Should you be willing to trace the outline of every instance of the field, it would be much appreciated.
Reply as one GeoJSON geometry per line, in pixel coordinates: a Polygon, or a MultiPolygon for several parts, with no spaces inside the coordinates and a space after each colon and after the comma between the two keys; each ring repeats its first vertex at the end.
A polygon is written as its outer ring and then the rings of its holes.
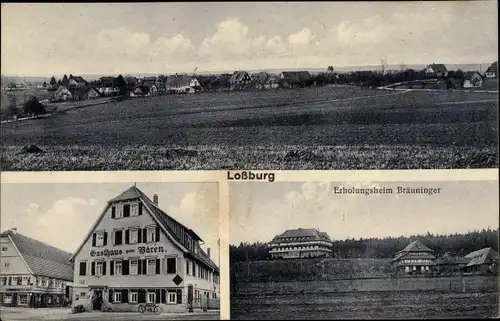
{"type": "Polygon", "coordinates": [[[46,119],[38,119],[2,125],[2,170],[63,170],[232,169],[364,169],[471,168],[498,167],[497,152],[497,94],[472,92],[455,92],[381,91],[373,89],[324,87],[260,92],[203,93],[185,96],[160,96],[135,99],[72,110],[46,119]],[[17,154],[22,146],[35,144],[46,150],[45,154],[17,154]]]}

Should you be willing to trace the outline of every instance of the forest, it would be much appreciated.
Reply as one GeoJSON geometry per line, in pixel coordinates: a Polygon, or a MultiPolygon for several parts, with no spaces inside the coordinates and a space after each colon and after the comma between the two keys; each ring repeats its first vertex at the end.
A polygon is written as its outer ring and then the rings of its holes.
{"type": "MultiPolygon", "coordinates": [[[[435,254],[440,257],[447,252],[455,256],[464,256],[471,252],[487,247],[491,247],[498,252],[499,234],[499,229],[488,229],[490,228],[461,234],[459,233],[444,235],[435,235],[431,234],[394,237],[357,239],[334,240],[332,247],[332,257],[337,258],[371,258],[375,259],[392,258],[397,252],[401,250],[412,241],[419,240],[425,245],[435,251],[435,254]]],[[[267,243],[255,242],[257,243],[241,243],[238,245],[230,245],[230,261],[233,262],[267,260],[271,260],[270,256],[268,252],[267,243]]]]}

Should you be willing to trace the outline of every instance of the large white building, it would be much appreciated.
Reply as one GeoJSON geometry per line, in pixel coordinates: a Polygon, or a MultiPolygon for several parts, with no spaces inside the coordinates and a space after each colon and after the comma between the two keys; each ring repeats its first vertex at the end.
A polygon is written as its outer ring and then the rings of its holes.
{"type": "Polygon", "coordinates": [[[87,310],[124,311],[137,311],[140,304],[153,303],[161,307],[163,312],[182,312],[190,308],[218,307],[219,293],[219,268],[210,258],[210,249],[205,253],[200,246],[201,238],[192,230],[182,225],[158,207],[158,195],[153,195],[153,202],[141,191],[135,185],[110,200],[71,259],[75,263],[73,302],[74,306],[82,304],[87,310]]]}
{"type": "Polygon", "coordinates": [[[316,229],[304,229],[301,228],[297,229],[287,230],[280,235],[275,236],[272,241],[268,245],[270,254],[272,258],[288,258],[311,257],[330,257],[332,252],[332,242],[330,238],[327,234],[316,229]]]}

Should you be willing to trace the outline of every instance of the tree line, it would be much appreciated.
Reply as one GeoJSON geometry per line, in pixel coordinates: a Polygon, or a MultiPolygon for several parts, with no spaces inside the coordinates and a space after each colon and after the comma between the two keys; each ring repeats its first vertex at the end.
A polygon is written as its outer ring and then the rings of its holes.
{"type": "MultiPolygon", "coordinates": [[[[498,252],[499,236],[499,229],[484,229],[467,233],[459,233],[444,235],[436,235],[429,233],[422,235],[403,236],[397,237],[348,239],[334,241],[332,247],[332,257],[337,258],[372,258],[377,259],[392,258],[399,251],[413,241],[417,240],[421,241],[424,245],[435,251],[435,255],[440,257],[447,252],[455,256],[464,256],[469,253],[487,247],[491,247],[498,252]]],[[[250,261],[267,260],[271,259],[267,245],[267,243],[257,242],[255,243],[241,243],[238,245],[230,245],[230,262],[250,261]]]]}

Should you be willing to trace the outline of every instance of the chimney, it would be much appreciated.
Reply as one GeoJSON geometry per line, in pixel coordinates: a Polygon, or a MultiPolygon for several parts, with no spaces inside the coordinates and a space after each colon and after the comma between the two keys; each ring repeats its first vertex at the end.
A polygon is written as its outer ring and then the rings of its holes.
{"type": "Polygon", "coordinates": [[[12,228],[11,231],[15,234],[17,234],[17,228],[12,228]]]}
{"type": "Polygon", "coordinates": [[[210,259],[211,253],[211,249],[209,248],[207,248],[207,255],[210,259]]]}
{"type": "Polygon", "coordinates": [[[155,194],[153,196],[153,202],[157,207],[158,205],[158,196],[159,195],[155,194]]]}

